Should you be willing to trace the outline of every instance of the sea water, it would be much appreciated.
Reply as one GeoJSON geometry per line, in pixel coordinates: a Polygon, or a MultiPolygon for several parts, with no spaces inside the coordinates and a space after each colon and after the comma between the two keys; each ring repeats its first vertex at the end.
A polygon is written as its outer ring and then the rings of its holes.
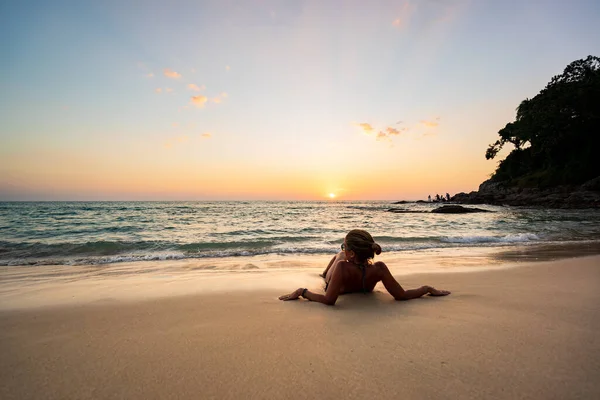
{"type": "Polygon", "coordinates": [[[568,210],[491,206],[475,206],[490,212],[463,214],[441,214],[429,212],[440,205],[433,203],[415,203],[395,204],[379,201],[341,202],[265,202],[222,201],[214,202],[0,202],[0,266],[33,265],[99,265],[141,261],[212,259],[278,255],[331,255],[338,251],[345,235],[349,230],[357,228],[369,231],[386,252],[415,253],[434,250],[473,249],[540,245],[559,246],[567,244],[590,243],[597,247],[600,242],[600,210],[568,210]]]}

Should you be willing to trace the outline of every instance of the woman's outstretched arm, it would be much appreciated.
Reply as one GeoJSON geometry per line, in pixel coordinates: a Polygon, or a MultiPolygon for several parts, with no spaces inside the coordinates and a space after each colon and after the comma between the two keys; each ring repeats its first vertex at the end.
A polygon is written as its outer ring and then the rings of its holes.
{"type": "Polygon", "coordinates": [[[319,302],[328,305],[334,305],[339,295],[342,284],[342,271],[341,273],[342,266],[336,265],[333,271],[331,279],[329,282],[325,295],[311,292],[304,288],[299,288],[295,291],[287,295],[280,296],[279,299],[284,301],[295,300],[301,296],[311,301],[319,302]]]}
{"type": "Polygon", "coordinates": [[[375,264],[383,270],[382,282],[389,293],[393,296],[395,300],[408,300],[421,297],[427,294],[434,296],[444,296],[450,294],[450,291],[436,289],[430,286],[423,286],[416,289],[404,290],[392,275],[384,262],[379,262],[375,264]]]}

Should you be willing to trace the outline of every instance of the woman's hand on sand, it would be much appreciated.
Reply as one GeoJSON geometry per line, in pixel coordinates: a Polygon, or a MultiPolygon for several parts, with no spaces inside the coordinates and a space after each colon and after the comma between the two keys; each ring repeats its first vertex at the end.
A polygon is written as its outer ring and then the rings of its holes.
{"type": "Polygon", "coordinates": [[[428,293],[431,296],[445,296],[450,294],[452,292],[445,290],[439,290],[432,287],[430,287],[428,293]]]}
{"type": "Polygon", "coordinates": [[[280,296],[279,299],[284,301],[295,300],[299,298],[302,293],[303,289],[304,288],[300,288],[289,294],[280,296]]]}

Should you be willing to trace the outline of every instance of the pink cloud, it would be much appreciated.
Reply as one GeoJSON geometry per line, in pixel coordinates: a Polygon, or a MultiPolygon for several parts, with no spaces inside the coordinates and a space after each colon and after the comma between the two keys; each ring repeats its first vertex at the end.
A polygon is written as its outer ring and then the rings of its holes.
{"type": "Polygon", "coordinates": [[[408,25],[410,19],[414,13],[416,9],[416,5],[411,4],[410,1],[405,1],[398,12],[398,17],[393,20],[392,24],[394,27],[401,28],[408,25]]]}
{"type": "Polygon", "coordinates": [[[376,140],[381,140],[390,139],[385,132],[381,131],[379,132],[378,132],[376,136],[376,140]]]}
{"type": "Polygon", "coordinates": [[[387,127],[385,130],[386,134],[389,135],[399,135],[400,133],[401,132],[397,129],[391,127],[387,127]]]}
{"type": "Polygon", "coordinates": [[[181,78],[181,74],[178,73],[168,68],[167,67],[164,71],[164,75],[170,78],[172,78],[176,79],[181,78]]]}
{"type": "Polygon", "coordinates": [[[200,86],[200,87],[195,84],[188,84],[188,89],[195,91],[200,91],[205,89],[205,87],[204,85],[200,86]]]}

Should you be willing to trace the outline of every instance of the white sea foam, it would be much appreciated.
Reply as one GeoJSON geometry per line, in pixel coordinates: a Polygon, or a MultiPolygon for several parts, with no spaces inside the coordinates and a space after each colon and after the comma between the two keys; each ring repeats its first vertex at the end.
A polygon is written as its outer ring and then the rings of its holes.
{"type": "Polygon", "coordinates": [[[0,203],[0,266],[15,265],[88,265],[122,263],[139,261],[200,260],[230,257],[250,257],[262,255],[330,255],[339,252],[346,231],[353,228],[368,229],[385,251],[407,252],[424,250],[472,247],[509,247],[513,245],[590,240],[600,240],[600,210],[544,210],[489,206],[490,213],[471,215],[447,215],[426,213],[433,206],[411,203],[402,205],[410,212],[399,214],[386,212],[391,206],[389,202],[112,202],[67,203],[60,202],[26,203],[0,203]]]}
{"type": "Polygon", "coordinates": [[[444,237],[440,239],[442,242],[451,243],[467,243],[471,244],[480,243],[518,243],[536,241],[540,240],[539,236],[532,233],[522,233],[520,234],[511,234],[503,236],[452,236],[444,237]]]}

